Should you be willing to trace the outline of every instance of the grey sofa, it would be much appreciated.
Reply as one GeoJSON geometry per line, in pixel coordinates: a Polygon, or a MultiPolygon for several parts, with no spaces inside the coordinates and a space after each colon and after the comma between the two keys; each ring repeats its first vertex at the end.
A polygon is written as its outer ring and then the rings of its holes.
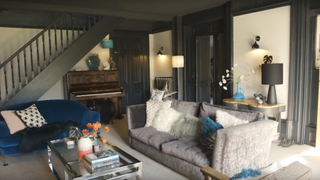
{"type": "Polygon", "coordinates": [[[171,107],[180,112],[193,115],[197,117],[202,117],[207,116],[215,120],[216,110],[222,110],[240,118],[244,118],[250,121],[250,123],[218,130],[214,150],[209,150],[200,145],[197,141],[187,140],[180,140],[168,133],[158,131],[151,127],[144,127],[146,120],[146,104],[133,105],[127,107],[127,114],[130,146],[135,149],[191,179],[205,179],[199,168],[209,166],[231,177],[242,171],[243,168],[261,168],[268,165],[271,142],[276,131],[278,123],[274,121],[263,119],[262,114],[255,112],[243,110],[235,110],[224,106],[212,105],[204,102],[202,103],[182,101],[171,99],[172,103],[171,107]]]}

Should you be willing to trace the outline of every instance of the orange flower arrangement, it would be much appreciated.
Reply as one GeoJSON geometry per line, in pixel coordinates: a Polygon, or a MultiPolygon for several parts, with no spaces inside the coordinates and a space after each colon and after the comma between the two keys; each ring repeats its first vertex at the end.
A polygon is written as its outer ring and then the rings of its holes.
{"type": "MultiPolygon", "coordinates": [[[[86,125],[88,128],[93,130],[94,131],[90,134],[88,130],[89,129],[83,129],[82,132],[84,135],[89,136],[91,135],[92,136],[96,138],[100,138],[101,142],[102,140],[102,144],[108,143],[107,142],[107,141],[104,137],[99,135],[100,133],[101,123],[99,123],[98,121],[95,123],[89,123],[86,125]]],[[[107,126],[106,125],[104,129],[107,134],[109,131],[109,127],[107,126]]]]}

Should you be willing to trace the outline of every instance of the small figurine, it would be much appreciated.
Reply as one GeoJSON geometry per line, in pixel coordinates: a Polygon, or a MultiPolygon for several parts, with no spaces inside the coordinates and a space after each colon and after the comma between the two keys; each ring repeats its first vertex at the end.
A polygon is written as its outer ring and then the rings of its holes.
{"type": "Polygon", "coordinates": [[[109,59],[109,62],[111,70],[116,70],[117,68],[116,69],[116,64],[113,60],[111,56],[109,59]]]}
{"type": "Polygon", "coordinates": [[[256,94],[255,92],[254,96],[256,99],[258,104],[262,104],[266,101],[266,97],[261,94],[256,94]]]}
{"type": "Polygon", "coordinates": [[[108,63],[107,61],[103,63],[104,69],[105,70],[110,70],[110,66],[109,61],[108,63]]]}

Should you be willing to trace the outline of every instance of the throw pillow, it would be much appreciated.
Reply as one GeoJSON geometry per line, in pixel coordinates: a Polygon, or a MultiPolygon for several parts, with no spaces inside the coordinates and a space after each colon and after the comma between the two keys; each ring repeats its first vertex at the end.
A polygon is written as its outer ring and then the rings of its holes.
{"type": "Polygon", "coordinates": [[[183,114],[171,108],[165,108],[161,107],[157,113],[152,123],[151,127],[152,127],[159,131],[168,132],[168,134],[171,130],[174,123],[181,118],[183,118],[183,114]]]}
{"type": "Polygon", "coordinates": [[[207,116],[205,116],[203,120],[202,126],[200,132],[203,133],[216,133],[219,129],[223,129],[223,126],[220,124],[211,119],[207,116]]]}
{"type": "Polygon", "coordinates": [[[240,119],[236,117],[231,115],[226,112],[218,110],[217,109],[216,120],[219,124],[220,124],[225,128],[226,128],[238,125],[249,123],[249,121],[240,119]]]}
{"type": "Polygon", "coordinates": [[[15,112],[14,110],[7,110],[5,111],[1,111],[1,114],[9,129],[11,134],[15,134],[14,133],[23,129],[27,127],[26,126],[20,118],[15,112]]]}
{"type": "Polygon", "coordinates": [[[29,127],[40,127],[45,124],[47,124],[47,123],[39,111],[35,104],[34,104],[29,107],[23,110],[17,110],[16,112],[20,117],[26,124],[29,127]]]}
{"type": "Polygon", "coordinates": [[[223,126],[220,124],[214,121],[207,116],[205,116],[203,120],[202,126],[200,130],[199,138],[198,139],[200,144],[206,148],[210,150],[213,150],[215,142],[217,132],[219,129],[223,129],[223,126]]]}
{"type": "Polygon", "coordinates": [[[162,99],[164,95],[165,91],[160,90],[156,89],[152,89],[151,96],[150,100],[155,100],[162,101],[162,99]]]}
{"type": "Polygon", "coordinates": [[[161,107],[166,108],[170,108],[171,106],[171,101],[160,101],[150,100],[146,102],[146,122],[145,127],[150,127],[158,111],[161,107]]]}
{"type": "Polygon", "coordinates": [[[178,138],[178,139],[195,140],[197,139],[202,125],[202,119],[200,119],[196,117],[189,114],[187,114],[187,115],[180,119],[175,122],[172,127],[171,134],[178,138]]]}

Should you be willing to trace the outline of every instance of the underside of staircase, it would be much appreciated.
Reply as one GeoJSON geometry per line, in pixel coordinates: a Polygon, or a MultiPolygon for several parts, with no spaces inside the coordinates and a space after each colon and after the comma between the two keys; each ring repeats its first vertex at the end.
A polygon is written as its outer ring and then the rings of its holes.
{"type": "MultiPolygon", "coordinates": [[[[9,75],[14,76],[10,71],[14,71],[15,68],[11,68],[18,63],[7,62],[0,64],[0,68],[3,78],[0,79],[0,110],[9,109],[13,106],[17,104],[28,102],[36,101],[42,96],[56,83],[81,59],[94,47],[106,36],[116,28],[118,24],[124,20],[123,18],[109,17],[102,17],[91,27],[87,29],[85,33],[81,34],[78,39],[74,41],[71,45],[63,49],[61,53],[44,68],[38,73],[30,80],[25,82],[21,83],[20,77],[22,73],[19,72],[20,89],[16,87],[19,85],[13,85],[16,84],[13,80],[7,79],[9,75]],[[8,86],[8,81],[12,81],[12,87],[8,86]],[[12,89],[8,94],[8,88],[12,89]]],[[[32,56],[30,57],[36,57],[36,55],[32,56]]],[[[24,51],[24,57],[26,54],[24,51]]],[[[25,65],[27,67],[31,65],[25,65]]]]}

